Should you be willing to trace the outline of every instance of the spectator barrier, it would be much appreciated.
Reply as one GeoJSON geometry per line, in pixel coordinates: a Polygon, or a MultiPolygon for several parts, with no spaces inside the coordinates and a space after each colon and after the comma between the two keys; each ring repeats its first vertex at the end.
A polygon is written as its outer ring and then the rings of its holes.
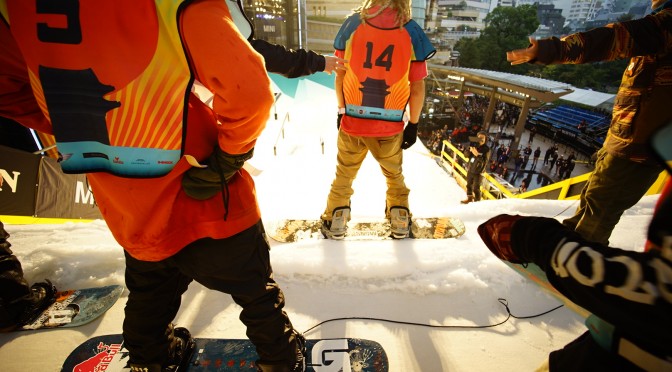
{"type": "MultiPolygon", "coordinates": [[[[526,199],[567,200],[575,200],[579,199],[581,191],[590,176],[592,172],[587,173],[567,179],[539,188],[522,193],[518,193],[500,182],[490,174],[485,171],[481,187],[482,199],[486,200],[491,199],[517,198],[526,199]]],[[[469,159],[463,153],[447,140],[444,139],[441,154],[441,164],[455,179],[460,186],[466,190],[466,177],[467,171],[465,167],[469,159]]],[[[668,176],[667,172],[662,171],[657,180],[646,193],[646,195],[660,194],[668,176]]]]}

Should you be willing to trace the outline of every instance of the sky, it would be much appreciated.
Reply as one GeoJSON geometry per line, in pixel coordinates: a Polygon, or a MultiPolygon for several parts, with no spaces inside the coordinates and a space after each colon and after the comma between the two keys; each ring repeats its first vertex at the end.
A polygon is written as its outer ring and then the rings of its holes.
{"type": "MultiPolygon", "coordinates": [[[[391,371],[533,371],[546,360],[549,353],[564,346],[585,331],[582,319],[566,307],[529,319],[510,319],[499,326],[487,327],[504,321],[508,314],[498,299],[505,298],[513,315],[521,317],[539,314],[558,306],[560,302],[537,288],[492,255],[476,233],[477,226],[492,216],[502,213],[567,218],[575,211],[578,201],[521,200],[513,199],[460,204],[466,194],[440,165],[420,141],[404,152],[403,171],[410,191],[410,211],[417,217],[452,216],[463,220],[467,232],[457,239],[360,241],[307,240],[295,243],[271,243],[271,259],[275,277],[286,295],[286,310],[295,327],[309,339],[351,337],[377,340],[387,352],[391,371]],[[369,318],[331,321],[312,328],[319,323],[337,318],[369,318]]],[[[303,79],[293,99],[282,95],[278,101],[278,121],[272,115],[247,168],[253,171],[264,222],[285,218],[316,219],[322,213],[335,169],[336,137],[334,91],[303,79]]],[[[14,253],[20,258],[29,283],[49,279],[60,289],[81,288],[125,283],[123,252],[102,220],[86,223],[71,223],[52,225],[6,225],[14,253]]],[[[70,351],[90,337],[121,332],[126,294],[102,317],[84,327],[0,334],[0,370],[5,372],[24,371],[58,371],[70,351]]],[[[208,290],[193,282],[184,296],[175,324],[188,328],[195,337],[226,338],[245,338],[245,329],[238,319],[240,309],[227,295],[208,290]]],[[[351,201],[353,219],[382,218],[384,213],[385,181],[375,160],[367,157],[353,186],[355,191],[351,201]]],[[[612,246],[641,251],[657,197],[649,195],[624,214],[611,237],[612,246]]]]}

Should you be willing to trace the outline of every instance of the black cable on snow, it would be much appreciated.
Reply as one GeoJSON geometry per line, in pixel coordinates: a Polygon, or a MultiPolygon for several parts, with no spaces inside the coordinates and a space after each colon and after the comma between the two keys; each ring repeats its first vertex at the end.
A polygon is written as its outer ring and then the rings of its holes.
{"type": "Polygon", "coordinates": [[[503,305],[507,313],[507,317],[503,320],[497,323],[488,325],[437,325],[411,322],[369,317],[346,317],[329,319],[321,322],[307,329],[303,334],[307,334],[318,327],[326,323],[337,321],[360,320],[364,320],[385,322],[399,324],[432,328],[451,329],[479,329],[497,327],[507,322],[510,318],[521,319],[529,319],[542,316],[552,312],[564,306],[561,304],[551,309],[538,314],[526,316],[519,316],[512,314],[509,308],[507,299],[502,298],[498,298],[499,303],[503,305]]]}

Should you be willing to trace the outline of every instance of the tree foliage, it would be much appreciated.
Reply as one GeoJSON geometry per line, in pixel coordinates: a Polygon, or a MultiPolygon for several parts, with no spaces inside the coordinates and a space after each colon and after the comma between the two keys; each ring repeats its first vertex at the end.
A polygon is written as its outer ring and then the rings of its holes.
{"type": "Polygon", "coordinates": [[[522,48],[528,46],[528,38],[537,28],[539,24],[537,19],[536,6],[532,5],[524,5],[516,7],[497,7],[485,17],[486,26],[479,37],[475,39],[460,39],[455,47],[461,54],[460,65],[466,67],[509,72],[524,71],[524,69],[509,64],[506,60],[506,51],[522,48]]]}
{"type": "Polygon", "coordinates": [[[604,92],[613,93],[617,91],[623,72],[628,64],[627,60],[600,63],[584,64],[575,65],[571,64],[563,65],[552,65],[544,66],[540,72],[540,76],[546,79],[569,83],[579,88],[586,89],[591,89],[604,92]]]}
{"type": "Polygon", "coordinates": [[[455,47],[460,53],[459,66],[489,70],[507,72],[538,77],[570,84],[579,88],[596,90],[613,93],[617,90],[624,70],[627,65],[627,61],[619,61],[577,65],[550,65],[546,66],[529,64],[523,64],[512,66],[506,59],[506,52],[517,49],[526,48],[529,44],[529,37],[538,27],[539,23],[537,18],[536,5],[523,5],[516,7],[497,7],[485,18],[486,26],[479,37],[475,39],[464,38],[458,41],[455,47]]]}

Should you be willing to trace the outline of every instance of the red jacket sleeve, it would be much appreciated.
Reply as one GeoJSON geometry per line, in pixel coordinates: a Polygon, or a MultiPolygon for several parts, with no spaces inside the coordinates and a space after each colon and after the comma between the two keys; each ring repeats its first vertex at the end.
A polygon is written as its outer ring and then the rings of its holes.
{"type": "Polygon", "coordinates": [[[273,98],[269,77],[265,71],[263,58],[253,50],[249,43],[242,35],[223,32],[222,23],[228,23],[230,28],[235,28],[226,5],[220,0],[201,0],[186,8],[181,19],[183,35],[198,80],[214,94],[213,107],[218,119],[219,143],[222,150],[231,154],[242,154],[253,148],[256,140],[265,126],[269,116],[273,98]],[[245,51],[243,54],[236,51],[245,51]]]}

